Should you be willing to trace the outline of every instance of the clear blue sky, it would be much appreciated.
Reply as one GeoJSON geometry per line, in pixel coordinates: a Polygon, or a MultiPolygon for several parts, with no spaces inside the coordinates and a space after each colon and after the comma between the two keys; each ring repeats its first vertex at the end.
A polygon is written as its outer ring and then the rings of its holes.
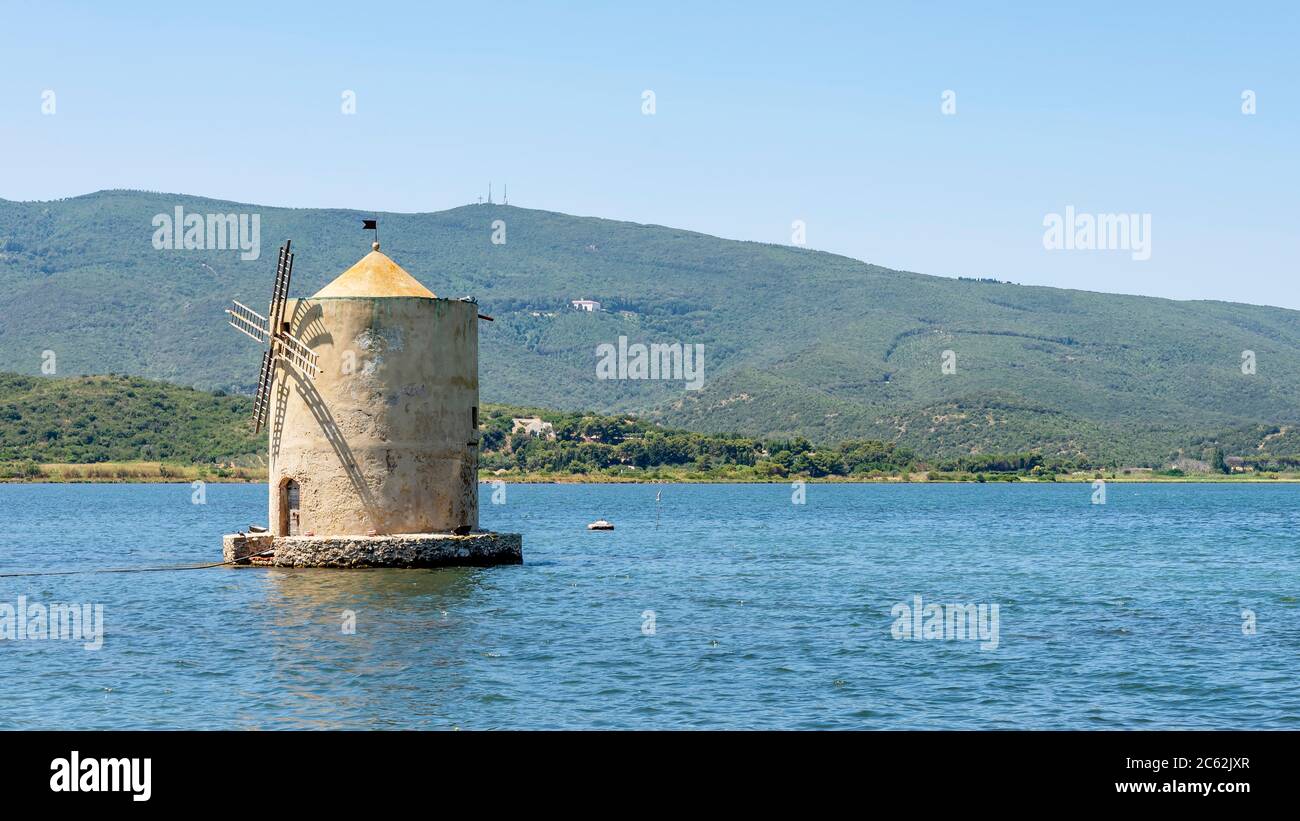
{"type": "Polygon", "coordinates": [[[352,3],[337,4],[171,3],[124,11],[122,4],[4,3],[0,24],[0,198],[22,200],[59,198],[112,187],[199,194],[261,204],[429,212],[475,201],[490,181],[509,184],[511,204],[686,228],[732,238],[788,243],[793,219],[806,221],[808,245],[888,266],[941,275],[992,276],[1024,283],[1183,298],[1213,298],[1300,308],[1300,14],[1295,3],[884,3],[876,5],[641,3],[352,3]],[[1085,212],[1152,214],[1152,257],[1139,263],[1123,252],[1045,252],[1043,217],[1068,205],[1085,212]],[[956,91],[957,115],[942,115],[939,95],[956,91]],[[1244,89],[1256,91],[1258,114],[1240,113],[1244,89]],[[340,114],[341,93],[357,94],[357,115],[340,114]],[[56,91],[57,114],[41,114],[43,90],[56,91]],[[656,92],[657,114],[641,115],[644,89],[656,92]]]}

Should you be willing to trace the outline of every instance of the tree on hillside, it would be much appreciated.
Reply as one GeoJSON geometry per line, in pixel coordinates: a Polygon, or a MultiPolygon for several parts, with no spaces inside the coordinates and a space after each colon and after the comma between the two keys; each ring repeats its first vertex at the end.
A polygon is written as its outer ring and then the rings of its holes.
{"type": "Polygon", "coordinates": [[[1214,471],[1225,474],[1232,472],[1226,462],[1224,452],[1221,447],[1215,447],[1211,461],[1211,466],[1214,471]]]}

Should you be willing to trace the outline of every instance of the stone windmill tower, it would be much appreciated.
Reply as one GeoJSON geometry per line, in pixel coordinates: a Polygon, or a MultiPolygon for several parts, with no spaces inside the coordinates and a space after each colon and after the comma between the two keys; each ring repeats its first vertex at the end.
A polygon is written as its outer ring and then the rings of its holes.
{"type": "Polygon", "coordinates": [[[521,562],[522,542],[520,535],[478,532],[478,323],[481,317],[475,301],[439,298],[380,250],[376,241],[370,253],[308,299],[287,298],[293,260],[288,243],[282,248],[268,319],[237,302],[228,312],[231,325],[266,345],[254,414],[255,429],[269,428],[269,534],[226,537],[227,561],[271,550],[274,565],[412,566],[521,562]]]}

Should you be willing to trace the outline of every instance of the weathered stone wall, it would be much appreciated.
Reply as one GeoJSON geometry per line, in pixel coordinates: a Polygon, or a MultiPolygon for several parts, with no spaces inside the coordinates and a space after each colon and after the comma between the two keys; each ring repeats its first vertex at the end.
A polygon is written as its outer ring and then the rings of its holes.
{"type": "Polygon", "coordinates": [[[430,534],[343,538],[289,537],[275,537],[274,565],[281,567],[337,567],[342,568],[393,567],[483,566],[522,563],[522,535],[488,532],[459,536],[448,534],[430,534]]]}
{"type": "Polygon", "coordinates": [[[229,534],[223,536],[223,562],[230,562],[235,561],[273,548],[273,537],[269,534],[229,534]]]}
{"type": "Polygon", "coordinates": [[[405,297],[347,298],[291,300],[286,309],[292,333],[318,353],[320,374],[311,382],[282,366],[276,368],[270,417],[270,527],[276,536],[287,536],[282,487],[289,478],[300,484],[299,533],[324,537],[443,532],[478,525],[478,434],[472,419],[478,403],[478,311],[476,303],[434,298],[405,297]]]}

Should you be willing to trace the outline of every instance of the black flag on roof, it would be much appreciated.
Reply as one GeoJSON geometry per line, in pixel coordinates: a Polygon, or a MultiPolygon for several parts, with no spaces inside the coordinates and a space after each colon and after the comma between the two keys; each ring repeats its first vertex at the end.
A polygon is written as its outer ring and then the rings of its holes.
{"type": "Polygon", "coordinates": [[[377,219],[367,219],[363,221],[363,230],[377,230],[377,219]]]}

